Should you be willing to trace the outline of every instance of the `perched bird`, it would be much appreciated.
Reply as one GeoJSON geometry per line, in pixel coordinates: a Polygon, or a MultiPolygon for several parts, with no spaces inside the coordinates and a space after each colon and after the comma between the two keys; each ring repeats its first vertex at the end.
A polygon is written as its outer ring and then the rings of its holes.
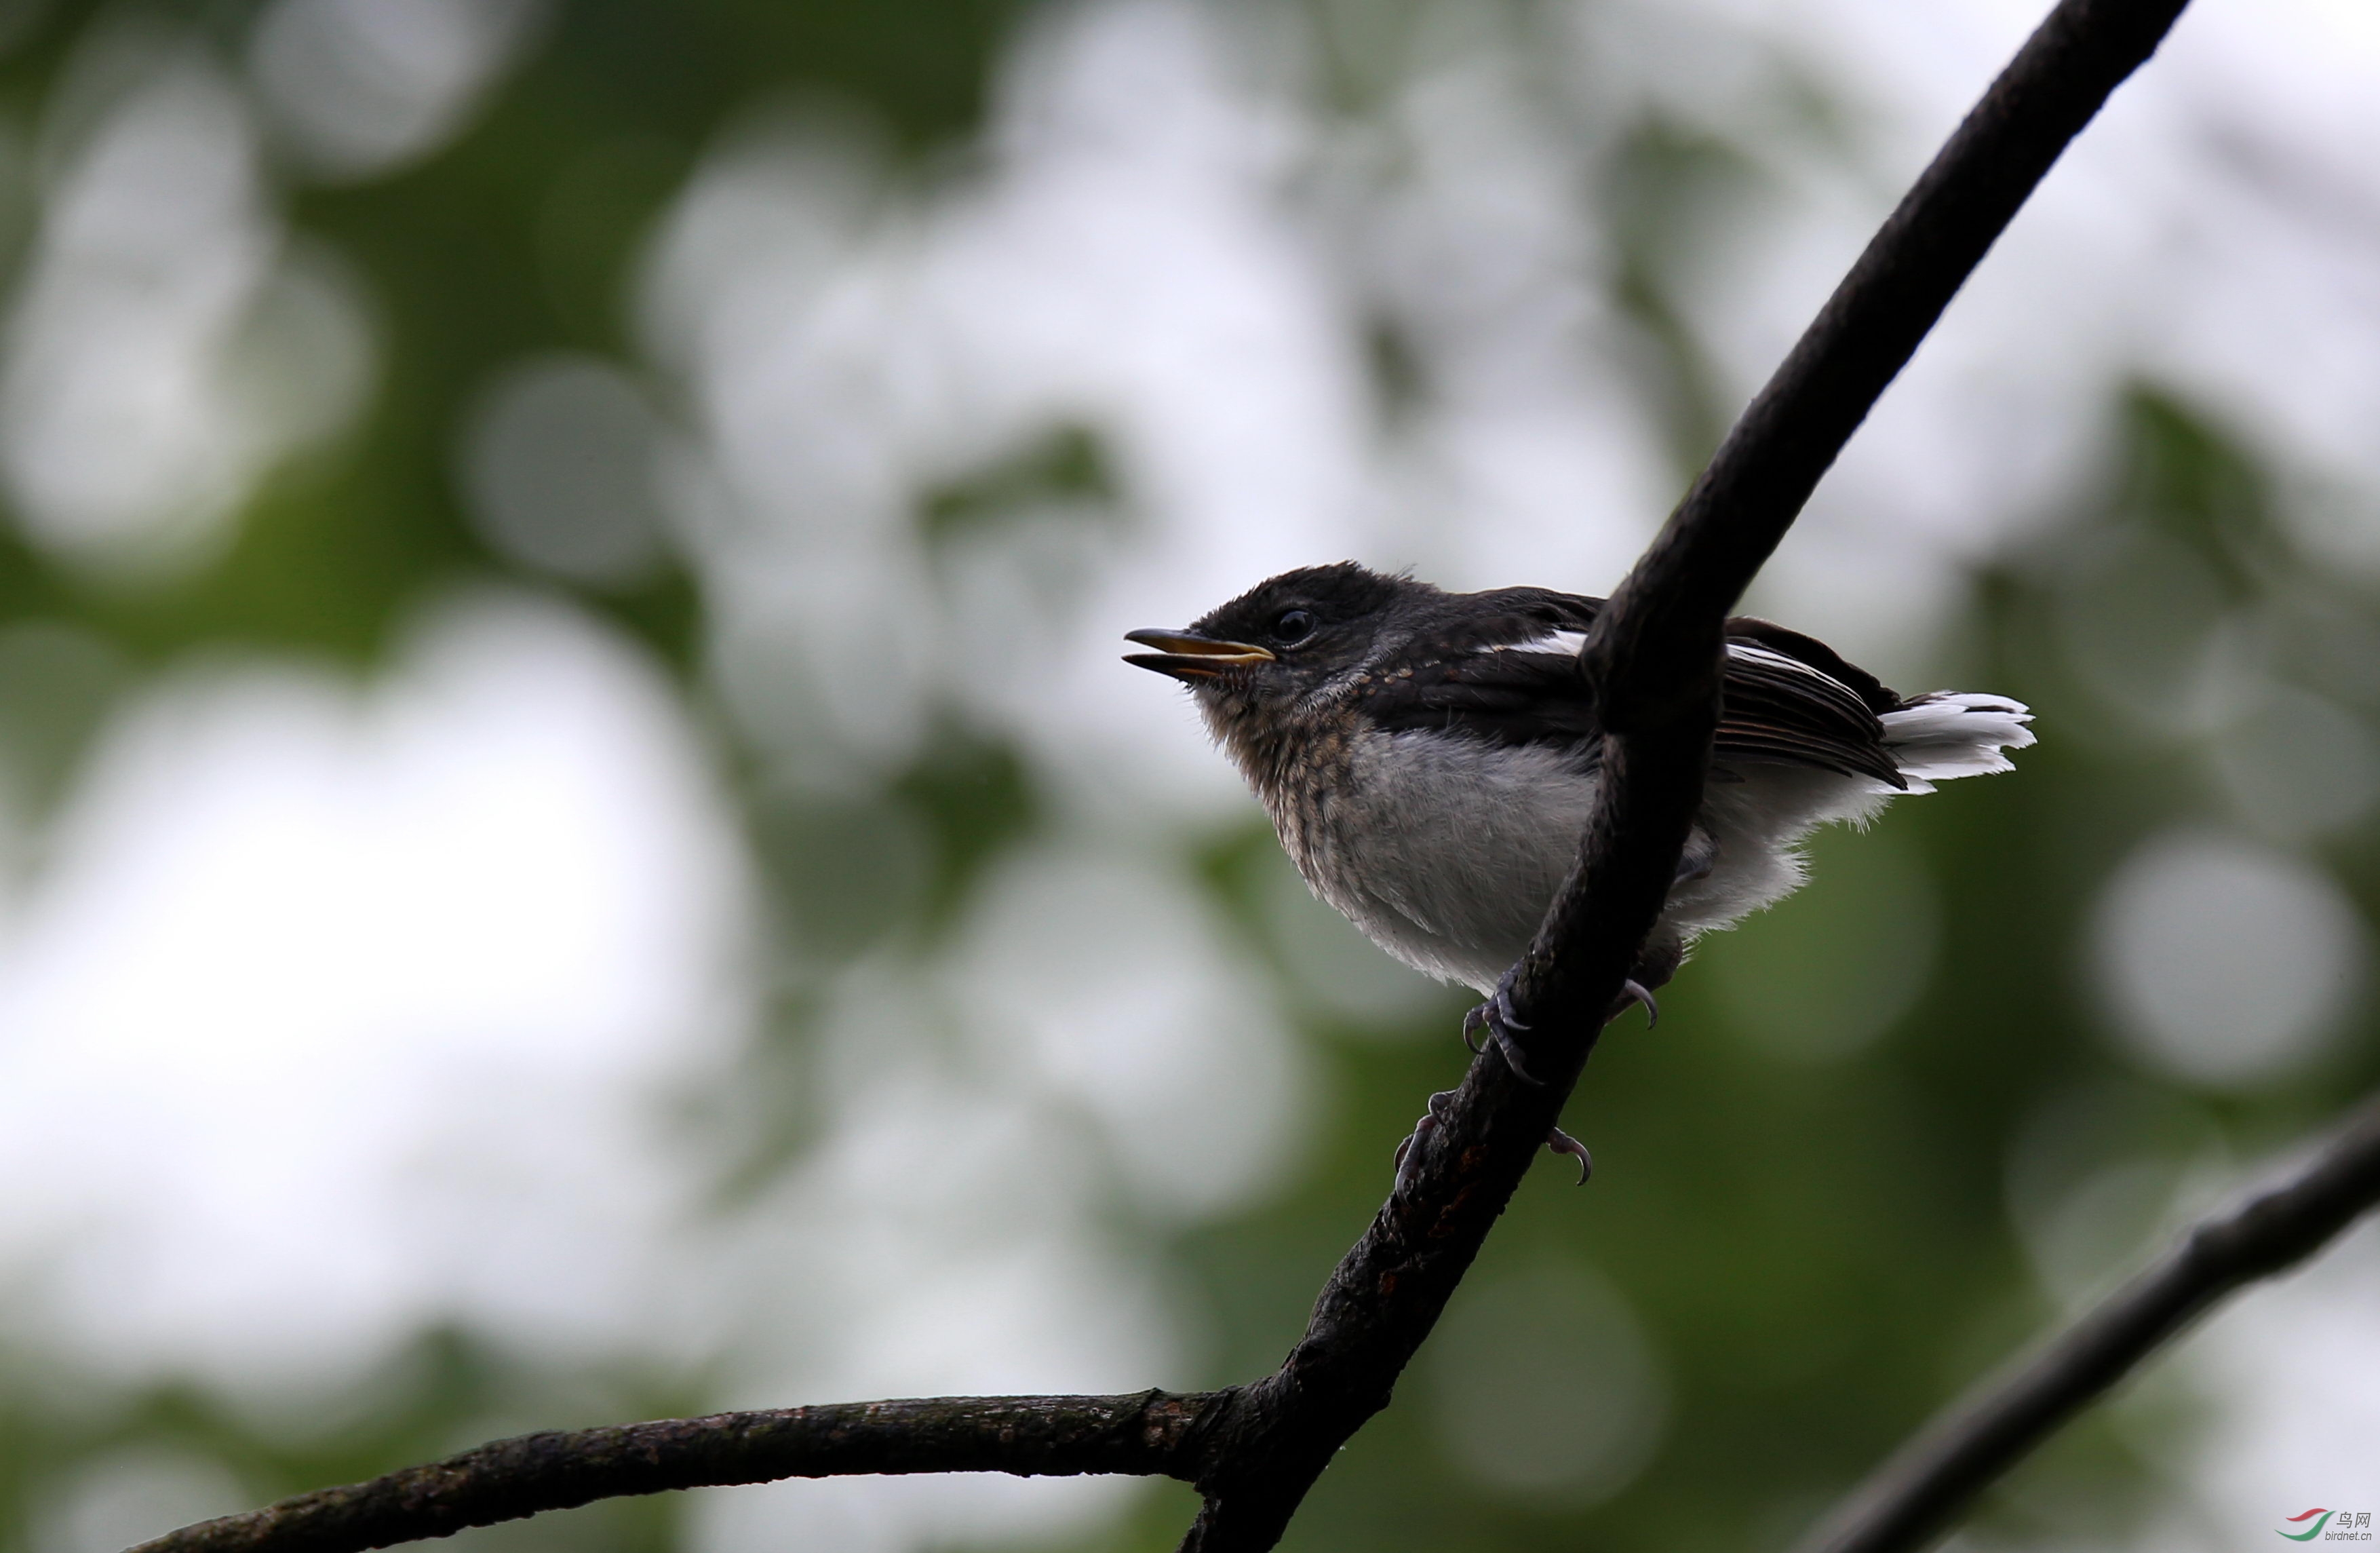
{"type": "MultiPolygon", "coordinates": [[[[1466,1027],[1485,1022],[1522,1074],[1505,979],[1527,946],[1576,854],[1596,794],[1604,738],[1574,654],[1604,601],[1527,586],[1462,594],[1348,563],[1293,570],[1269,580],[1183,630],[1134,630],[1126,640],[1156,650],[1124,660],[1185,682],[1211,731],[1269,812],[1281,841],[1311,888],[1389,953],[1433,977],[1467,984],[1490,997],[1466,1027]]],[[[1865,822],[1895,793],[1930,791],[1932,781],[2010,769],[2004,751],[2033,744],[2027,708],[2001,696],[1938,691],[1905,700],[1817,641],[1766,621],[1741,617],[1727,621],[1722,710],[1704,801],[1678,874],[1630,988],[1647,1007],[1696,937],[1788,895],[1804,877],[1795,841],[1826,821],[1865,822]]]]}

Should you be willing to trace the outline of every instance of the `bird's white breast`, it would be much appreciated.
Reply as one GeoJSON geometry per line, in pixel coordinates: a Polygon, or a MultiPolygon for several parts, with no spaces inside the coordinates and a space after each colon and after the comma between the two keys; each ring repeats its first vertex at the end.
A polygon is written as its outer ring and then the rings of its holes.
{"type": "MultiPolygon", "coordinates": [[[[1523,953],[1577,853],[1595,799],[1598,779],[1572,756],[1544,746],[1505,746],[1430,732],[1366,730],[1353,737],[1335,789],[1296,813],[1275,810],[1282,839],[1314,890],[1384,948],[1424,972],[1488,991],[1523,953]]],[[[1803,870],[1791,844],[1816,824],[1870,813],[1884,799],[1875,783],[1805,767],[1746,762],[1711,782],[1697,821],[1713,860],[1707,873],[1673,888],[1657,936],[1676,947],[1780,898],[1802,883],[1803,870]]]]}
{"type": "Polygon", "coordinates": [[[1341,787],[1283,838],[1312,887],[1386,949],[1427,973],[1488,990],[1526,945],[1576,852],[1593,804],[1597,782],[1575,761],[1547,748],[1497,746],[1429,733],[1366,731],[1351,740],[1341,787]]]}

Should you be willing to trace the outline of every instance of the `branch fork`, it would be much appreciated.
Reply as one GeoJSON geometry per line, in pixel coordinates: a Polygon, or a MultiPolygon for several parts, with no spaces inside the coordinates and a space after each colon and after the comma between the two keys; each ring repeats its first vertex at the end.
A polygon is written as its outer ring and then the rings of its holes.
{"type": "MultiPolygon", "coordinates": [[[[133,1553],[352,1553],[621,1495],[798,1476],[956,1471],[1166,1475],[1195,1483],[1204,1498],[1184,1553],[1259,1553],[1273,1547],[1330,1458],[1389,1399],[1558,1119],[1662,908],[1700,801],[1718,710],[1721,624],[1846,442],[2069,141],[2163,39],[2184,0],[2060,0],[1897,207],[1600,614],[1579,658],[1609,735],[1597,805],[1574,866],[1509,984],[1513,1023],[1527,1030],[1525,1082],[1491,1042],[1414,1141],[1390,1196],[1321,1290],[1305,1333],[1278,1370],[1248,1385],[1198,1393],[921,1400],[776,1410],[520,1437],[347,1487],[326,1489],[167,1535],[133,1553]]],[[[2225,1293],[2307,1255],[2380,1198],[2380,1107],[2363,1116],[2299,1179],[2192,1233],[2178,1252],[2033,1360],[1924,1433],[1851,1498],[1803,1553],[1881,1553],[1923,1546],[1992,1479],[2225,1293]]]]}

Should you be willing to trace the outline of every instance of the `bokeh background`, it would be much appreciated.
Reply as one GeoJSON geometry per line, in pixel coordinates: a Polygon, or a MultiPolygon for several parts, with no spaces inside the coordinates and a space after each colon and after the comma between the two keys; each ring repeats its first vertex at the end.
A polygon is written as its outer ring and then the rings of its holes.
{"type": "MultiPolygon", "coordinates": [[[[25,1553],[104,1553],[175,1524],[536,1427],[875,1395],[1219,1385],[1269,1369],[1389,1183],[1390,1146],[1462,1066],[1456,997],[1390,964],[1306,896],[1175,688],[1116,662],[1123,630],[1180,623],[1277,569],[1352,556],[1455,585],[1607,590],[1899,192],[2037,17],[2019,0],[291,0],[10,5],[0,36],[0,1546],[25,1553]]],[[[1653,1033],[1616,1026],[1570,1112],[1600,1163],[1588,1191],[1538,1169],[1396,1400],[1329,1473],[1290,1540],[1295,1549],[1775,1549],[1927,1412],[2326,1122],[2380,1075],[2370,982],[2380,821],[2380,13],[2358,0],[2204,0],[2047,182],[1829,479],[1754,600],[1898,684],[2013,693],[2041,717],[2019,772],[1898,804],[1866,836],[1822,836],[1809,889],[1697,955],[1653,1033]]],[[[2231,1549],[2308,1506],[2380,1510],[2380,1242],[2367,1235],[2223,1316],[1998,1493],[1962,1547],[2231,1549]]],[[[480,1553],[1170,1547],[1193,1506],[1179,1485],[964,1479],[798,1484],[603,1505],[466,1538],[480,1553]]]]}

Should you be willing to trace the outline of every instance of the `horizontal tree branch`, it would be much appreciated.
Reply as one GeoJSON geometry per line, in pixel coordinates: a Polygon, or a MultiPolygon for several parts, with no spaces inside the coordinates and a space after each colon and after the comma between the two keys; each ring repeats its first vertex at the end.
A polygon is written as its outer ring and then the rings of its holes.
{"type": "Polygon", "coordinates": [[[877,1474],[998,1472],[1021,1475],[1135,1474],[1196,1478],[1207,1424],[1229,1393],[1174,1394],[1152,1390],[1122,1396],[924,1399],[746,1412],[515,1437],[362,1483],[299,1495],[261,1510],[197,1523],[140,1546],[132,1553],[358,1553],[616,1497],[791,1478],[877,1474]]]}
{"type": "MultiPolygon", "coordinates": [[[[758,1411],[517,1437],[363,1483],[298,1495],[265,1509],[194,1524],[137,1547],[129,1553],[358,1553],[612,1498],[687,1488],[859,1474],[996,1472],[1019,1475],[1155,1474],[1196,1482],[1231,1445],[1214,1428],[1235,1395],[1230,1390],[1179,1394],[1154,1390],[1120,1396],[925,1399],[758,1411]]],[[[2380,1203],[2380,1100],[2373,1100],[2292,1179],[2192,1228],[2168,1255],[2041,1351],[1947,1411],[1849,1497],[1795,1553],[1908,1553],[1940,1535],[1977,1493],[2215,1304],[2252,1282],[2298,1265],[2380,1203]]]]}
{"type": "Polygon", "coordinates": [[[2299,1173],[2283,1184],[2192,1227],[2160,1262],[2132,1280],[2043,1349],[1948,1410],[1888,1461],[1798,1547],[1797,1553],[1905,1553],[1933,1541],[1989,1485],[2206,1311],[2245,1285],[2297,1265],[2380,1203],[2380,1099],[2369,1103],[2299,1173]]]}

